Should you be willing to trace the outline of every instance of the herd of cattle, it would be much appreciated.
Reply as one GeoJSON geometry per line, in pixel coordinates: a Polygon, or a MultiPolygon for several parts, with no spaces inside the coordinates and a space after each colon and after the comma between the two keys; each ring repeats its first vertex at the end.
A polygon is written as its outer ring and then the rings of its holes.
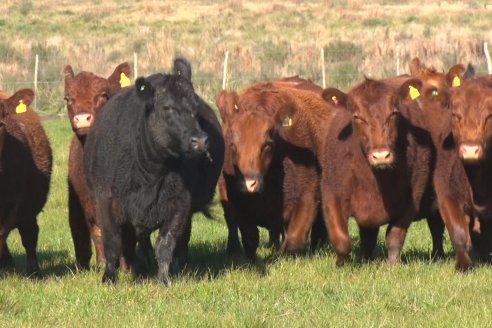
{"type": "MultiPolygon", "coordinates": [[[[69,220],[78,267],[89,268],[93,240],[97,264],[105,267],[103,281],[115,282],[118,269],[131,270],[138,276],[147,274],[153,261],[157,261],[159,280],[166,282],[186,265],[193,213],[207,211],[217,185],[228,229],[227,253],[240,251],[239,231],[246,256],[254,262],[259,241],[258,226],[268,229],[271,244],[285,253],[303,252],[310,233],[311,249],[329,240],[337,255],[336,265],[340,266],[349,258],[351,249],[348,221],[353,216],[359,225],[362,259],[371,259],[380,226],[387,224],[386,239],[389,263],[396,263],[399,259],[408,228],[413,221],[426,218],[432,238],[434,257],[443,256],[443,236],[445,226],[455,249],[457,270],[466,271],[473,265],[469,253],[475,247],[483,261],[491,261],[492,240],[492,76],[473,76],[459,63],[445,73],[426,67],[416,58],[410,62],[411,74],[381,80],[365,79],[346,93],[334,88],[323,89],[310,81],[295,77],[255,83],[238,92],[221,91],[216,98],[223,125],[213,111],[196,93],[192,84],[191,67],[185,59],[177,58],[172,73],[137,78],[133,86],[128,63],[120,64],[107,79],[85,71],[75,74],[70,65],[65,68],[65,98],[73,134],[70,148],[68,180],[69,194],[69,220]],[[159,228],[159,233],[155,246],[151,243],[150,234],[159,228]]],[[[39,273],[36,249],[39,228],[36,219],[48,196],[52,163],[51,148],[38,116],[29,106],[35,95],[30,89],[23,89],[12,95],[0,92],[0,270],[13,260],[7,245],[8,233],[18,228],[26,254],[28,275],[39,273]]]]}

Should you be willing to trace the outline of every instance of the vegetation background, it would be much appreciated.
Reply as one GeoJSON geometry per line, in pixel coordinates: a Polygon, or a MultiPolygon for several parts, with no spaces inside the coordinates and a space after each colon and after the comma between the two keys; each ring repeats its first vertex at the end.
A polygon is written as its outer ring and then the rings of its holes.
{"type": "MultiPolygon", "coordinates": [[[[384,77],[396,74],[396,53],[399,48],[401,73],[408,71],[408,61],[415,56],[443,71],[458,62],[475,64],[478,73],[484,73],[486,68],[481,43],[492,40],[492,3],[485,1],[407,1],[391,0],[369,1],[349,0],[315,1],[241,1],[237,0],[155,1],[122,0],[116,1],[3,0],[0,4],[0,89],[9,91],[32,86],[35,54],[39,55],[39,84],[37,109],[43,114],[64,113],[62,69],[68,63],[77,71],[85,69],[107,77],[122,60],[133,64],[133,53],[138,53],[138,75],[169,70],[176,54],[191,60],[197,90],[212,106],[221,87],[224,53],[229,50],[228,89],[238,89],[253,81],[298,74],[321,84],[320,49],[324,49],[328,85],[346,89],[363,76],[384,77]]],[[[467,275],[454,272],[451,244],[446,240],[447,259],[435,262],[430,258],[431,238],[424,222],[412,225],[404,250],[402,264],[392,268],[386,265],[382,230],[375,262],[361,264],[359,258],[357,229],[351,224],[351,234],[354,242],[353,261],[343,268],[334,268],[334,252],[329,247],[299,258],[279,257],[266,246],[267,237],[263,230],[259,265],[249,266],[243,256],[227,257],[224,252],[227,233],[220,205],[213,206],[213,221],[198,215],[194,218],[189,266],[168,288],[152,279],[136,283],[129,274],[120,274],[120,282],[114,286],[101,285],[101,271],[77,272],[68,224],[66,175],[69,141],[72,135],[67,119],[46,121],[45,125],[53,147],[55,163],[49,202],[38,220],[41,229],[38,247],[44,279],[37,281],[24,277],[24,251],[16,231],[9,237],[9,245],[14,255],[14,267],[0,273],[0,327],[62,326],[77,327],[165,326],[234,327],[488,327],[492,326],[492,276],[490,267],[479,265],[467,275]]]]}

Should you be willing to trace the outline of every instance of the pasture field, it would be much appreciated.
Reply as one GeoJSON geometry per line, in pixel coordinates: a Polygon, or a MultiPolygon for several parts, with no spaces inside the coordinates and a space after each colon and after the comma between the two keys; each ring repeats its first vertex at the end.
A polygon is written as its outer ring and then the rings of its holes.
{"type": "Polygon", "coordinates": [[[207,219],[200,215],[194,216],[189,264],[183,273],[174,279],[170,287],[162,286],[153,277],[143,282],[135,282],[129,273],[120,274],[117,285],[105,285],[101,283],[102,272],[94,268],[89,271],[77,272],[67,216],[67,188],[66,181],[68,150],[71,131],[67,120],[53,120],[44,122],[54,150],[54,167],[50,196],[44,211],[39,217],[40,233],[38,249],[43,276],[39,281],[23,276],[25,255],[17,232],[13,231],[8,241],[14,256],[14,266],[0,274],[0,327],[270,327],[492,327],[492,268],[480,265],[468,274],[455,273],[451,243],[446,239],[446,259],[433,262],[430,257],[431,241],[425,222],[419,222],[411,226],[403,254],[402,263],[394,267],[388,266],[384,261],[386,254],[381,231],[375,261],[363,265],[357,255],[358,247],[357,229],[352,224],[351,233],[354,243],[353,260],[344,268],[335,268],[335,253],[328,247],[302,257],[279,257],[267,247],[267,234],[263,232],[258,266],[248,265],[243,256],[227,257],[224,252],[227,232],[220,206],[216,202],[212,208],[214,219],[207,219]]]}

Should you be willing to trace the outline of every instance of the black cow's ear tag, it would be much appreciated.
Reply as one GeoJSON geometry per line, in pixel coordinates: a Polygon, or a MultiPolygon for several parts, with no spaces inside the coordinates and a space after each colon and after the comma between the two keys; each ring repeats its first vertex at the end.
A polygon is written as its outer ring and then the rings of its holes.
{"type": "Polygon", "coordinates": [[[288,116],[284,118],[282,122],[282,126],[285,127],[291,127],[293,123],[293,121],[291,117],[288,116]]]}
{"type": "Polygon", "coordinates": [[[412,100],[413,100],[417,99],[420,95],[420,93],[418,89],[411,85],[409,85],[409,95],[412,100]]]}

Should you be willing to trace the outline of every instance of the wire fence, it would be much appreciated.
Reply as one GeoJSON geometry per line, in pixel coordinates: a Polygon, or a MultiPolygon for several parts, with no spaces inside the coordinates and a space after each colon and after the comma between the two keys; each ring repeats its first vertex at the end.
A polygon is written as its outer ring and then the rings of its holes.
{"type": "MultiPolygon", "coordinates": [[[[325,47],[312,52],[307,61],[300,54],[271,51],[270,58],[258,57],[257,63],[251,63],[241,54],[224,52],[222,57],[215,58],[215,62],[212,69],[201,67],[199,62],[193,73],[193,82],[199,94],[212,105],[215,101],[215,96],[221,89],[238,90],[251,83],[260,80],[277,79],[289,76],[296,75],[309,79],[324,87],[335,87],[345,90],[365,76],[377,78],[381,78],[408,73],[408,63],[412,56],[400,45],[386,51],[384,65],[375,65],[369,69],[367,63],[374,59],[372,54],[363,54],[360,49],[338,50],[329,49],[325,47]]],[[[64,113],[66,109],[64,98],[64,82],[61,72],[68,61],[66,56],[40,55],[36,54],[34,58],[30,58],[19,63],[12,58],[17,73],[22,79],[13,79],[5,74],[0,74],[0,90],[11,92],[24,88],[34,89],[36,93],[35,109],[42,113],[64,113]]],[[[141,54],[133,53],[127,60],[133,68],[134,75],[143,76],[167,70],[156,64],[151,66],[153,59],[141,54]],[[141,66],[141,62],[147,64],[141,66]]],[[[487,43],[483,42],[483,53],[473,59],[477,74],[492,74],[492,66],[487,43]]],[[[446,69],[456,63],[460,62],[461,57],[458,51],[452,52],[448,51],[441,60],[441,66],[446,69]]],[[[423,63],[428,63],[426,56],[420,56],[423,63]]],[[[2,62],[9,62],[10,58],[4,58],[2,62]]],[[[195,64],[191,58],[191,63],[194,68],[195,64]]],[[[112,72],[106,72],[108,76],[112,72]]],[[[78,68],[75,63],[74,68],[78,68]]]]}

